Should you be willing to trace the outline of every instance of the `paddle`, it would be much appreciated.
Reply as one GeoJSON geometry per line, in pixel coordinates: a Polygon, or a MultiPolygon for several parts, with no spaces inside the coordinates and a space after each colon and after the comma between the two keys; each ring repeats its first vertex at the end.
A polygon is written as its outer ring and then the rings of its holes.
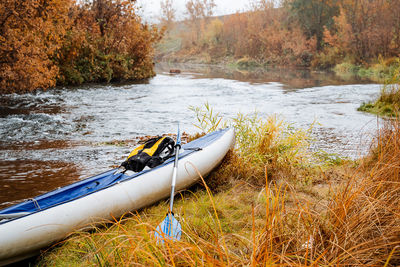
{"type": "Polygon", "coordinates": [[[164,242],[164,238],[180,240],[181,234],[181,226],[179,222],[175,218],[173,212],[173,207],[175,188],[177,173],[178,165],[179,151],[181,147],[181,137],[179,127],[179,122],[178,124],[178,129],[177,140],[175,146],[175,158],[173,168],[170,199],[170,205],[169,210],[165,218],[156,228],[155,237],[162,243],[164,242]]]}

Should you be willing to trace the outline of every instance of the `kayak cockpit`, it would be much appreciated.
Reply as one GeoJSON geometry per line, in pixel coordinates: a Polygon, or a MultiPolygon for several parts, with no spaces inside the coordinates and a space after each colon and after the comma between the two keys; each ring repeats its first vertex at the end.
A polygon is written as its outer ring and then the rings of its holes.
{"type": "Polygon", "coordinates": [[[25,201],[7,208],[0,210],[0,224],[7,220],[13,219],[39,211],[81,197],[109,186],[126,179],[130,177],[121,173],[113,175],[115,170],[111,170],[106,172],[61,188],[33,198],[31,198],[25,201]]]}

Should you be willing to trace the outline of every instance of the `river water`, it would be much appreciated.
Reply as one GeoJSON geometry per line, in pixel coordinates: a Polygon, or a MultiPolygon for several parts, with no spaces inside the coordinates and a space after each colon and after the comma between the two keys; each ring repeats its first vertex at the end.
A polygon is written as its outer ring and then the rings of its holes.
{"type": "Polygon", "coordinates": [[[5,207],[12,204],[106,170],[120,163],[129,153],[139,136],[176,132],[176,121],[180,122],[181,130],[191,133],[198,131],[193,125],[195,117],[189,106],[201,106],[207,102],[225,118],[234,118],[238,112],[248,114],[257,112],[260,117],[276,114],[296,127],[308,128],[315,121],[313,135],[316,139],[313,149],[325,151],[355,158],[365,154],[377,126],[376,116],[356,111],[361,103],[374,99],[378,96],[381,86],[370,82],[356,79],[339,77],[329,73],[301,70],[279,69],[248,71],[238,71],[214,66],[184,65],[171,66],[165,65],[156,65],[157,76],[144,83],[109,85],[88,85],[70,88],[58,88],[21,95],[13,94],[0,96],[0,207],[5,207]],[[169,75],[169,68],[179,68],[183,72],[178,75],[169,75]]]}

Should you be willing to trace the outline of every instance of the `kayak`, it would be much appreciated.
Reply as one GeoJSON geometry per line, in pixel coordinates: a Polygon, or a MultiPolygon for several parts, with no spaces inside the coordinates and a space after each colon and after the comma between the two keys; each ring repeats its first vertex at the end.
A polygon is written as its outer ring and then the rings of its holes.
{"type": "MultiPolygon", "coordinates": [[[[130,171],[119,173],[114,169],[30,199],[15,205],[0,210],[0,266],[19,261],[37,255],[41,249],[65,238],[70,234],[78,230],[90,229],[95,225],[111,219],[120,217],[124,214],[150,205],[169,196],[170,192],[174,158],[170,158],[159,166],[136,173],[130,171]]],[[[227,128],[213,132],[193,141],[183,145],[179,153],[178,169],[176,183],[176,190],[182,190],[197,182],[200,178],[198,172],[204,177],[220,163],[228,151],[233,147],[235,140],[235,134],[233,128],[227,128]]]]}

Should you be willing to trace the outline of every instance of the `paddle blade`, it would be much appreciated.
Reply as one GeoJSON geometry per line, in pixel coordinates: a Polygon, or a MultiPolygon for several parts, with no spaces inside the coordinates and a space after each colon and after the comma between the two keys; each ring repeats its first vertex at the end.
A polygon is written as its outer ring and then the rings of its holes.
{"type": "Polygon", "coordinates": [[[173,240],[180,240],[182,231],[181,224],[175,218],[173,214],[172,213],[168,213],[164,220],[157,226],[155,234],[156,239],[162,243],[164,243],[165,238],[173,240]]]}

